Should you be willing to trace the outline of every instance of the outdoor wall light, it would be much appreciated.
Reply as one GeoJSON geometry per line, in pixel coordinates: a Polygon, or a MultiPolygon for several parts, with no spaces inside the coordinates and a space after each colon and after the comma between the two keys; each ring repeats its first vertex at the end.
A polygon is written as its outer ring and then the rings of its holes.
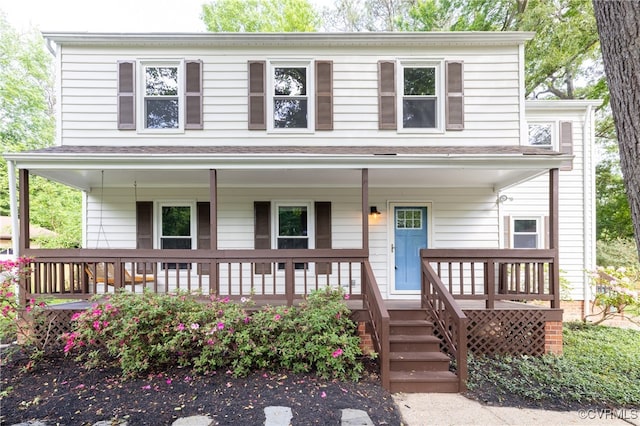
{"type": "Polygon", "coordinates": [[[381,214],[382,213],[377,210],[377,206],[371,206],[370,209],[370,213],[371,215],[380,216],[381,214]]]}

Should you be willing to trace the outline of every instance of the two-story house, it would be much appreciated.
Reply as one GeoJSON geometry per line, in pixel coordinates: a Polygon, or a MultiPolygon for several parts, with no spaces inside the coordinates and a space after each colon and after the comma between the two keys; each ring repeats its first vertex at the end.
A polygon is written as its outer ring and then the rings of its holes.
{"type": "Polygon", "coordinates": [[[585,271],[593,265],[593,102],[524,101],[524,44],[534,33],[443,33],[133,34],[53,33],[43,34],[58,63],[57,147],[6,155],[11,172],[19,171],[19,182],[11,183],[14,216],[21,216],[19,254],[33,257],[33,273],[21,296],[45,294],[81,299],[122,287],[139,292],[145,287],[158,293],[184,290],[237,298],[248,296],[271,303],[294,303],[317,287],[343,286],[354,306],[355,317],[372,336],[381,361],[384,386],[393,390],[457,390],[464,386],[466,351],[539,353],[561,350],[560,274],[569,281],[576,300],[588,295],[585,271]],[[83,190],[83,249],[72,250],[39,250],[28,248],[28,184],[31,173],[83,190]],[[431,321],[446,353],[458,359],[457,377],[445,366],[433,377],[420,330],[407,331],[416,319],[431,321]]]}

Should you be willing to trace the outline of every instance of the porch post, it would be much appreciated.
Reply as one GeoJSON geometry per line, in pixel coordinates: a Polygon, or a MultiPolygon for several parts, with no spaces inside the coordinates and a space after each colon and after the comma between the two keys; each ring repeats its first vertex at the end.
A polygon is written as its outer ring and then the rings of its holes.
{"type": "Polygon", "coordinates": [[[19,242],[19,254],[24,255],[25,250],[30,248],[29,220],[29,172],[25,169],[20,169],[19,174],[19,217],[20,221],[19,242]]]}
{"type": "MultiPolygon", "coordinates": [[[[218,251],[217,230],[217,184],[217,169],[210,169],[210,246],[211,253],[218,251]]],[[[209,276],[210,294],[213,290],[214,294],[219,295],[218,270],[218,261],[211,258],[209,260],[209,276]]]]}
{"type": "Polygon", "coordinates": [[[12,224],[11,232],[12,238],[12,247],[13,255],[17,257],[20,255],[20,246],[19,241],[20,237],[19,228],[19,219],[18,206],[17,185],[15,171],[15,163],[12,161],[8,161],[9,196],[10,198],[10,212],[12,224]]]}
{"type": "Polygon", "coordinates": [[[362,205],[362,249],[368,253],[369,247],[369,235],[368,231],[369,227],[368,219],[369,215],[368,198],[368,169],[364,168],[366,169],[362,169],[362,181],[361,185],[362,205]]]}
{"type": "Polygon", "coordinates": [[[551,308],[559,308],[560,304],[560,290],[559,285],[560,281],[559,264],[559,247],[558,243],[559,235],[559,168],[549,169],[549,248],[555,252],[555,258],[550,272],[552,281],[551,284],[554,297],[551,303],[551,308]]]}

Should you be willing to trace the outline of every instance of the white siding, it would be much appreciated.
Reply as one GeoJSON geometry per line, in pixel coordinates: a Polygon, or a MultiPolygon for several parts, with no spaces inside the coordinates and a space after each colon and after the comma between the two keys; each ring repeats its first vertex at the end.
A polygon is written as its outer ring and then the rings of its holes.
{"type": "Polygon", "coordinates": [[[207,49],[122,49],[103,47],[85,48],[63,46],[61,50],[61,94],[60,99],[62,143],[66,145],[207,145],[213,143],[221,145],[340,145],[347,137],[351,145],[375,145],[396,144],[400,138],[403,145],[423,145],[425,141],[434,146],[465,145],[472,141],[473,145],[519,145],[520,114],[518,46],[514,46],[427,48],[420,50],[399,47],[394,49],[377,47],[352,49],[342,47],[307,49],[280,48],[223,50],[207,49]],[[141,60],[149,58],[203,59],[204,115],[204,130],[192,130],[177,134],[153,135],[130,131],[117,131],[116,120],[117,60],[141,60]],[[377,60],[417,58],[464,61],[465,130],[432,134],[378,131],[377,60]],[[302,134],[286,134],[247,130],[247,60],[283,59],[334,60],[334,130],[302,134]]]}

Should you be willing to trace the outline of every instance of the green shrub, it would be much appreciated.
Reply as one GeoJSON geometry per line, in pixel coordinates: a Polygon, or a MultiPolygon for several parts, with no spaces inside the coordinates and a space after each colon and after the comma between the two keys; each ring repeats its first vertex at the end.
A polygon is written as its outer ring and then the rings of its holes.
{"type": "Polygon", "coordinates": [[[135,375],[151,369],[174,364],[191,367],[198,372],[209,372],[224,368],[241,377],[256,369],[287,369],[294,372],[316,372],[320,377],[356,380],[364,368],[359,360],[361,353],[355,325],[351,320],[341,290],[326,289],[313,292],[299,307],[267,306],[249,315],[246,304],[231,303],[228,299],[214,298],[205,304],[186,294],[168,295],[118,293],[82,312],[74,315],[74,331],[63,336],[66,341],[64,353],[77,352],[79,359],[92,366],[104,363],[105,356],[118,363],[124,375],[135,375]]]}
{"type": "Polygon", "coordinates": [[[607,240],[603,240],[599,239],[596,243],[596,264],[605,266],[614,265],[620,267],[634,267],[640,270],[640,264],[638,260],[638,253],[634,239],[618,238],[619,239],[607,240]]]}

